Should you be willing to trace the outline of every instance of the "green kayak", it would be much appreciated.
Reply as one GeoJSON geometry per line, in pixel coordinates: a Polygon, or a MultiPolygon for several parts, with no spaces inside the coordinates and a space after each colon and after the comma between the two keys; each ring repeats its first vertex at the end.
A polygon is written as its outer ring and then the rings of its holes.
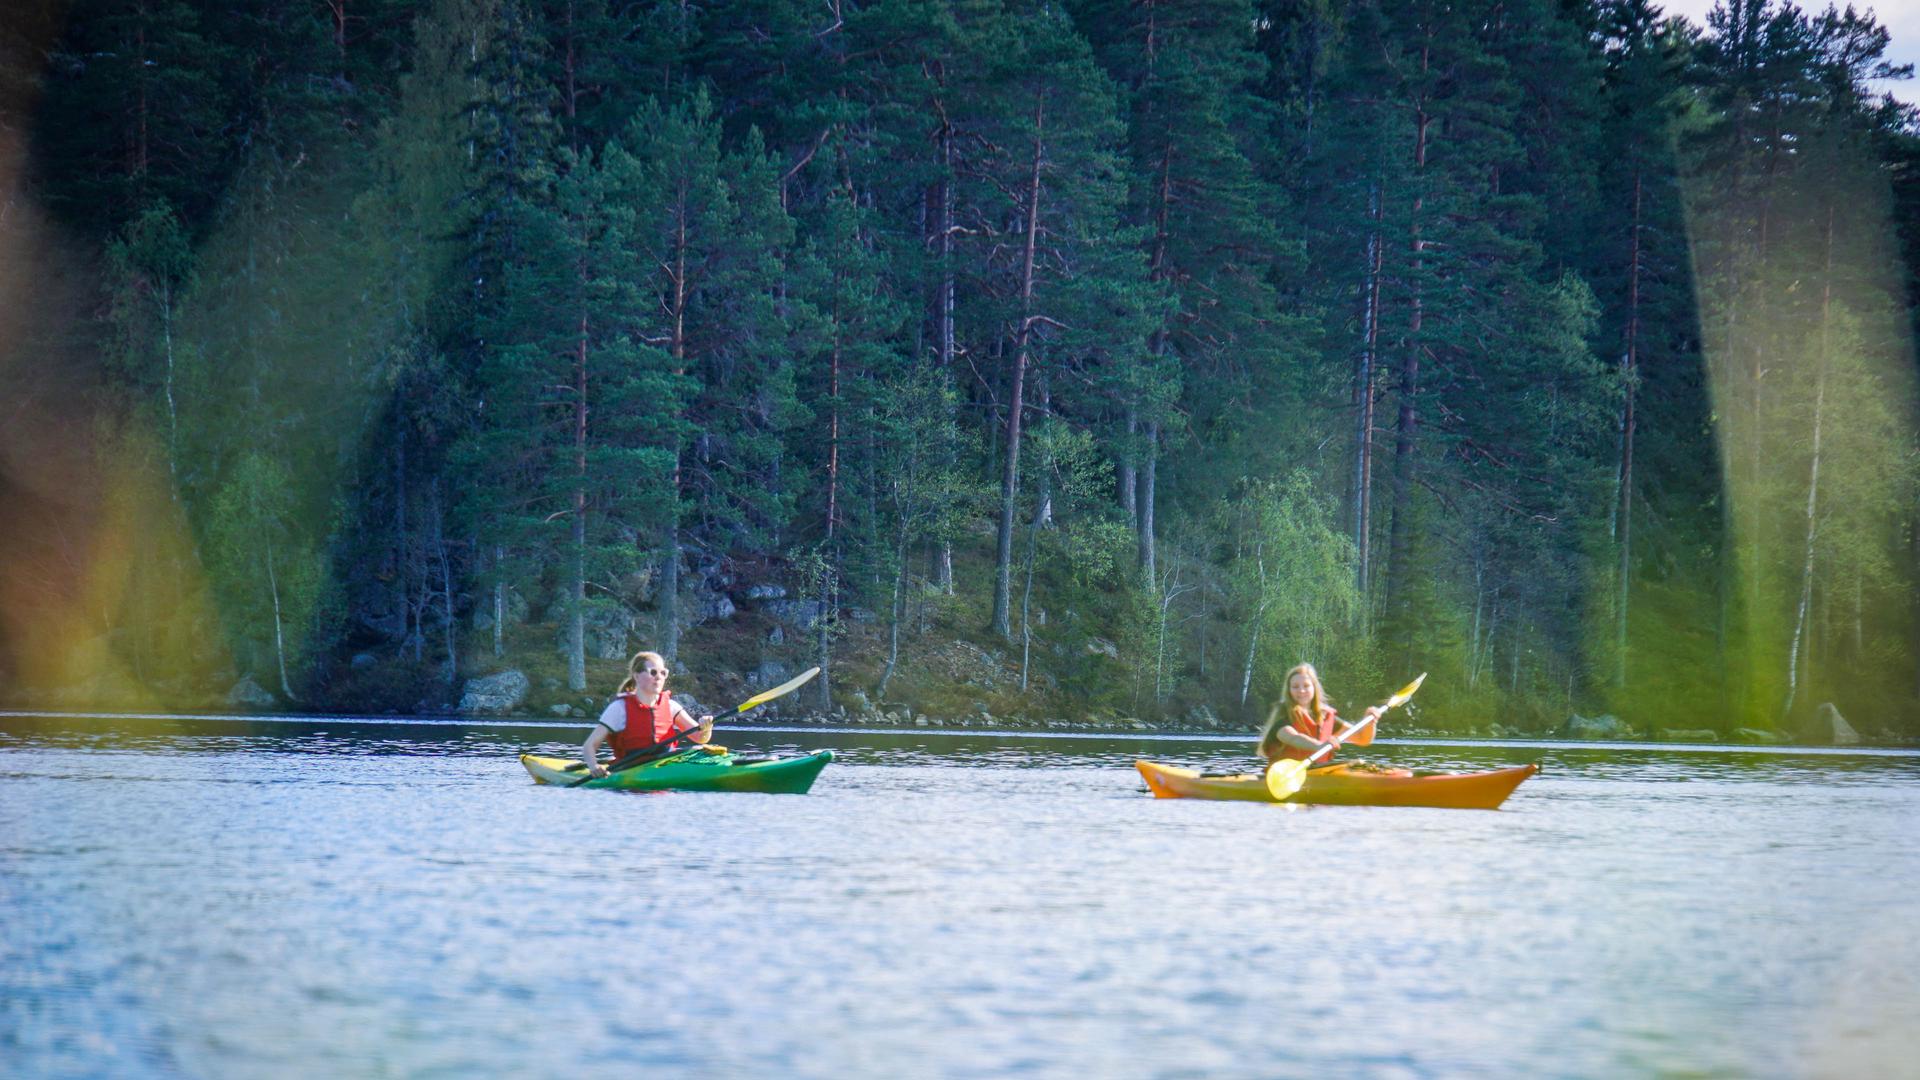
{"type": "MultiPolygon", "coordinates": [[[[834,754],[827,749],[796,758],[780,759],[743,759],[720,747],[675,754],[663,759],[587,781],[580,787],[625,790],[688,790],[804,794],[834,754]]],[[[585,766],[577,760],[525,754],[519,759],[537,783],[572,787],[583,777],[585,766]]]]}

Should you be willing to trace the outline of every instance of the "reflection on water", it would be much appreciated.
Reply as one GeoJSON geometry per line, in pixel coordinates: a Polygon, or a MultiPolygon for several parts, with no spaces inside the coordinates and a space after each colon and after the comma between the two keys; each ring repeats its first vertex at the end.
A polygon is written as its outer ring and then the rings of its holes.
{"type": "Polygon", "coordinates": [[[1911,835],[1920,805],[1920,756],[1558,745],[1376,742],[1367,758],[1417,768],[1480,769],[1538,760],[1544,768],[1499,813],[1162,801],[1148,798],[1131,762],[1140,756],[1220,770],[1251,765],[1244,741],[733,729],[721,741],[758,754],[834,747],[837,757],[808,797],[577,792],[532,786],[513,755],[573,752],[583,729],[545,726],[0,719],[0,1058],[15,1075],[630,1075],[639,1067],[693,1074],[869,1075],[1898,1075],[1915,1061],[1920,870],[1911,835]]]}

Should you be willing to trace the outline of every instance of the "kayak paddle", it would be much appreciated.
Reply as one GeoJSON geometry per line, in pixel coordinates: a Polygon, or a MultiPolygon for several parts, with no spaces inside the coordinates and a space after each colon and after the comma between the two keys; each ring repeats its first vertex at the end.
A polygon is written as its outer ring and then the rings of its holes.
{"type": "Polygon", "coordinates": [[[739,705],[716,716],[715,720],[744,713],[789,693],[804,685],[820,673],[820,668],[816,666],[807,670],[787,682],[753,697],[739,705]]]}
{"type": "MultiPolygon", "coordinates": [[[[761,693],[734,707],[714,716],[712,721],[672,734],[667,738],[630,752],[613,762],[608,769],[609,774],[629,769],[666,755],[666,748],[701,730],[711,730],[712,722],[744,713],[796,690],[818,675],[820,668],[813,667],[777,687],[761,693]]],[[[595,778],[590,772],[587,776],[566,786],[572,787],[582,785],[595,778]]]]}
{"type": "Polygon", "coordinates": [[[1410,699],[1426,678],[1425,672],[1402,688],[1386,701],[1377,712],[1352,725],[1304,759],[1280,758],[1271,762],[1265,773],[1265,780],[1268,791],[1276,800],[1284,801],[1294,794],[1304,785],[1309,767],[1313,762],[1373,723],[1380,715],[1410,699]]]}

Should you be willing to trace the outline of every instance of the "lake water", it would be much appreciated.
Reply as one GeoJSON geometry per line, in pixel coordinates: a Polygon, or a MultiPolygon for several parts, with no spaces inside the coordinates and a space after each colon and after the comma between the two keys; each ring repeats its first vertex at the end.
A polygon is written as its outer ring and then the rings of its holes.
{"type": "Polygon", "coordinates": [[[1376,742],[1368,759],[1449,770],[1539,761],[1544,769],[1497,812],[1288,806],[1151,799],[1131,765],[1136,757],[1235,768],[1251,761],[1240,741],[747,729],[724,733],[733,748],[788,753],[831,745],[839,756],[807,796],[576,791],[534,786],[514,758],[519,751],[571,752],[580,732],[559,727],[0,717],[0,1072],[20,1076],[874,1076],[995,1077],[1920,1076],[1920,754],[1376,742]]]}

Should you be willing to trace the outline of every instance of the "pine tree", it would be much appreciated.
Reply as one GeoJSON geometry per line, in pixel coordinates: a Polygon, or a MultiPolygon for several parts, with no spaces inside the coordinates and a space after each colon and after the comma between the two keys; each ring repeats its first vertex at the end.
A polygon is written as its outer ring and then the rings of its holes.
{"type": "Polygon", "coordinates": [[[1062,14],[1041,8],[1022,20],[1017,40],[1003,37],[1012,27],[994,22],[977,28],[1001,46],[981,49],[995,64],[978,75],[974,98],[979,111],[970,131],[988,148],[970,167],[970,180],[979,186],[975,244],[988,241],[981,285],[991,302],[985,327],[1005,365],[1001,411],[1005,417],[1000,449],[1001,495],[990,628],[1010,640],[1013,551],[1029,373],[1074,331],[1091,329],[1083,315],[1124,301],[1128,276],[1138,265],[1110,246],[1125,239],[1117,224],[1123,194],[1118,148],[1121,132],[1114,91],[1062,14]]]}
{"type": "Polygon", "coordinates": [[[1264,66],[1254,47],[1252,6],[1238,0],[1195,0],[1138,5],[1088,3],[1078,15],[1111,77],[1124,88],[1128,109],[1129,219],[1143,233],[1143,251],[1155,296],[1144,364],[1109,376],[1121,396],[1127,434],[1140,436],[1123,450],[1123,473],[1135,478],[1125,503],[1134,511],[1143,581],[1154,581],[1157,472],[1164,428],[1173,420],[1183,384],[1193,385],[1183,411],[1217,438],[1214,416],[1232,415],[1250,383],[1248,370],[1287,350],[1284,327],[1278,324],[1272,277],[1288,246],[1273,223],[1287,216],[1275,190],[1262,182],[1250,157],[1247,132],[1258,130],[1247,90],[1258,83],[1264,66]]]}
{"type": "Polygon", "coordinates": [[[231,74],[241,61],[229,38],[233,29],[205,17],[200,5],[183,0],[159,0],[135,6],[104,2],[74,6],[51,59],[44,104],[35,114],[34,142],[43,195],[54,210],[99,234],[110,234],[152,206],[167,205],[192,231],[211,209],[241,160],[241,147],[231,121],[242,103],[231,74]]]}
{"type": "Polygon", "coordinates": [[[693,379],[695,388],[676,425],[662,425],[675,461],[671,480],[659,494],[663,548],[659,611],[662,651],[672,657],[679,646],[681,561],[688,550],[710,559],[736,544],[762,544],[790,515],[791,496],[770,483],[781,453],[780,434],[794,407],[792,371],[781,355],[784,338],[774,303],[792,224],[778,204],[777,171],[751,132],[738,152],[725,152],[712,102],[703,92],[684,105],[644,107],[621,141],[634,164],[623,184],[635,219],[630,232],[645,320],[639,339],[666,352],[674,377],[693,379]]]}

